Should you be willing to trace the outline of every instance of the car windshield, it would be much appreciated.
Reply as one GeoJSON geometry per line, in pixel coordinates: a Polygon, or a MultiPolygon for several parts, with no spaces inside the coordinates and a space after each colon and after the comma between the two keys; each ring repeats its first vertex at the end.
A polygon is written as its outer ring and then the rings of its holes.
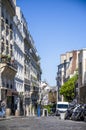
{"type": "Polygon", "coordinates": [[[57,107],[60,108],[68,108],[68,104],[58,104],[57,107]]]}

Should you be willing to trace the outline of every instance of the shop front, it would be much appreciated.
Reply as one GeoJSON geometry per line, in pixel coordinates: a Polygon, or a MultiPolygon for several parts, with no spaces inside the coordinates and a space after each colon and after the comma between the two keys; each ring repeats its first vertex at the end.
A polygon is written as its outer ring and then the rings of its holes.
{"type": "Polygon", "coordinates": [[[14,91],[10,89],[3,89],[3,88],[0,90],[1,94],[1,103],[3,107],[4,105],[6,112],[6,116],[15,115],[15,110],[16,112],[17,106],[16,100],[18,97],[18,92],[14,91]]]}
{"type": "Polygon", "coordinates": [[[14,79],[17,72],[17,65],[14,63],[13,63],[6,61],[2,61],[0,64],[0,100],[2,103],[3,104],[4,102],[4,106],[6,110],[6,115],[9,116],[10,114],[14,115],[15,113],[16,106],[15,103],[16,98],[16,94],[13,94],[17,92],[16,91],[14,83],[14,79]]]}

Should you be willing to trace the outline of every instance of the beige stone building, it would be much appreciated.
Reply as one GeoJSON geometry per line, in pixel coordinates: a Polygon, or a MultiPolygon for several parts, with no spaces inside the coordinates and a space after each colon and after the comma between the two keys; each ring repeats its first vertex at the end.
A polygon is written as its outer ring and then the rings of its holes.
{"type": "Polygon", "coordinates": [[[78,82],[79,92],[79,102],[81,103],[85,103],[86,105],[86,49],[81,49],[79,55],[79,78],[78,82]]]}
{"type": "Polygon", "coordinates": [[[22,108],[25,115],[30,116],[28,115],[33,115],[36,113],[38,102],[39,104],[39,88],[41,81],[41,73],[42,73],[40,65],[40,56],[39,56],[33,39],[28,29],[27,23],[22,12],[20,8],[16,6],[16,0],[0,0],[0,101],[4,101],[6,104],[6,108],[9,108],[14,115],[16,109],[20,110],[20,108],[22,108]]]}
{"type": "Polygon", "coordinates": [[[60,62],[61,62],[58,66],[58,70],[56,79],[57,83],[58,91],[58,100],[63,100],[63,96],[60,96],[59,92],[60,88],[64,83],[65,82],[75,74],[77,69],[78,69],[78,57],[79,51],[75,50],[72,51],[64,53],[66,54],[61,54],[60,58],[60,62]]]}
{"type": "Polygon", "coordinates": [[[17,64],[15,62],[13,52],[14,39],[13,34],[14,33],[13,30],[13,18],[15,15],[15,6],[16,8],[15,3],[16,5],[15,1],[11,0],[10,1],[6,0],[0,0],[0,100],[5,102],[4,103],[6,104],[6,108],[11,109],[13,112],[15,105],[14,107],[15,97],[18,96],[18,92],[17,92],[15,87],[14,86],[14,78],[16,74],[17,70],[17,64]]]}

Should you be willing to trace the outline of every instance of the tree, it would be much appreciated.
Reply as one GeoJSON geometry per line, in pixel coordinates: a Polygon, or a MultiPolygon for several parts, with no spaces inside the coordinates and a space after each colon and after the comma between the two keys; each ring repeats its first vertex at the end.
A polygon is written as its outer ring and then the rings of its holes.
{"type": "Polygon", "coordinates": [[[78,78],[78,75],[77,74],[75,75],[62,85],[60,90],[60,94],[64,96],[65,101],[68,101],[69,102],[73,100],[75,95],[74,94],[75,84],[78,78]]]}

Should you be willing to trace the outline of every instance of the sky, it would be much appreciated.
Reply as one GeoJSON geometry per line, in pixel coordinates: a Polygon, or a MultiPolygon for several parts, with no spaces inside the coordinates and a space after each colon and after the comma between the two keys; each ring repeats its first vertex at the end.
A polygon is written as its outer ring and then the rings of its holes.
{"type": "Polygon", "coordinates": [[[58,66],[60,63],[60,55],[65,53],[69,51],[75,50],[79,50],[83,48],[86,48],[86,0],[17,0],[17,7],[18,5],[21,9],[25,17],[28,24],[28,30],[29,30],[32,37],[33,37],[36,48],[41,59],[40,61],[41,65],[42,73],[42,81],[46,81],[50,86],[56,86],[56,78],[57,74],[58,66]]]}

